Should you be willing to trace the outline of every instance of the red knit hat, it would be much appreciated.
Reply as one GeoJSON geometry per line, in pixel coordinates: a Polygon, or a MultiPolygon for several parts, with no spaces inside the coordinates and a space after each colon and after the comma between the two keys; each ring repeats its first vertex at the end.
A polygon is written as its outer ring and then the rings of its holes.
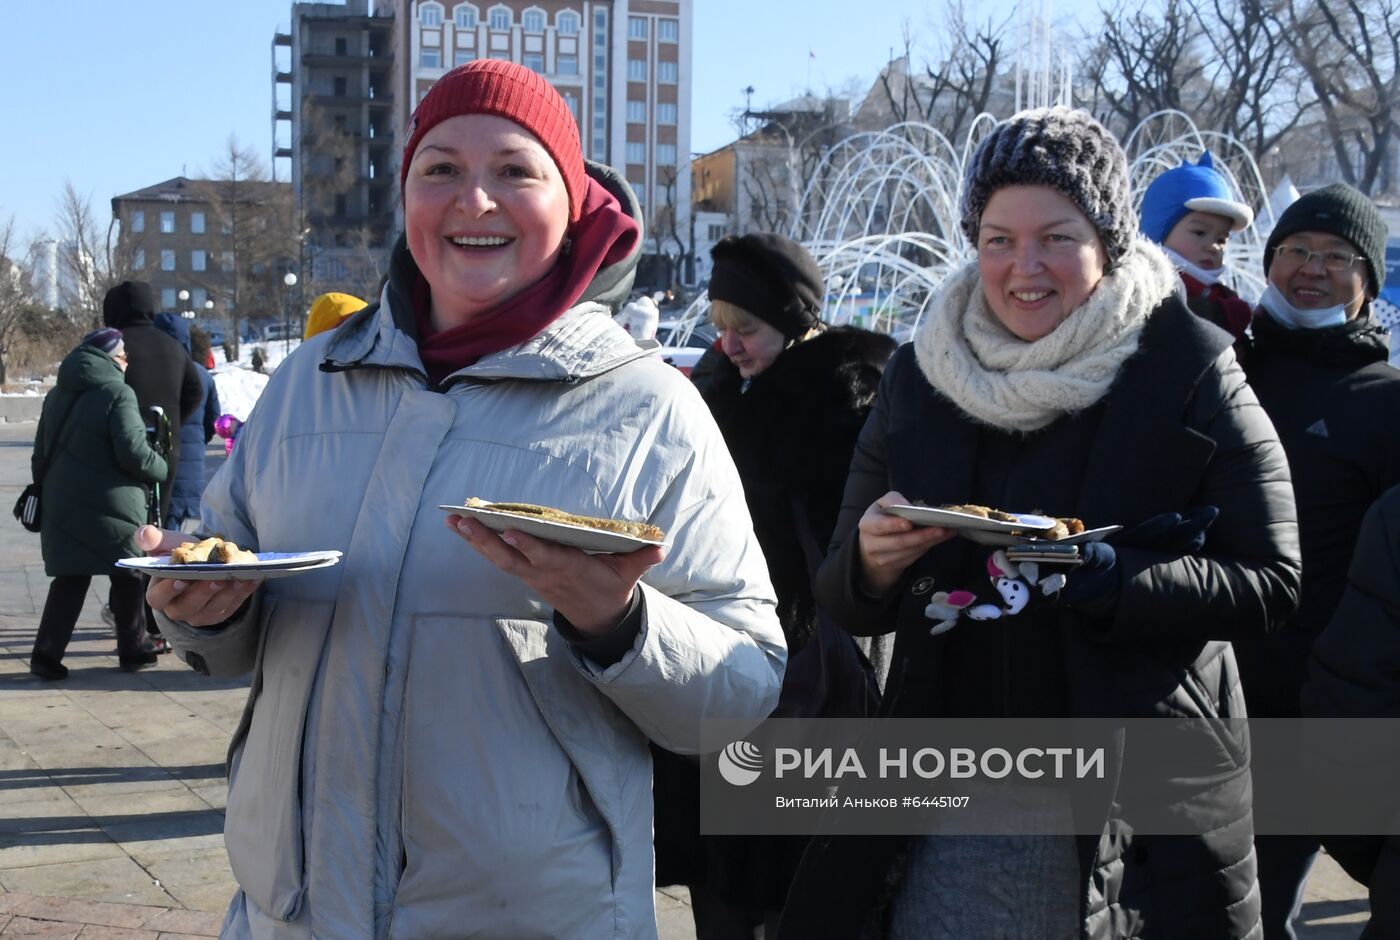
{"type": "Polygon", "coordinates": [[[435,83],[414,111],[401,161],[401,187],[405,182],[413,155],[422,137],[435,125],[451,117],[470,114],[490,114],[508,119],[522,126],[538,139],[558,167],[569,196],[570,222],[579,218],[586,188],[584,161],[577,123],[564,100],[548,81],[532,70],[506,60],[488,59],[475,60],[452,70],[435,83]]]}

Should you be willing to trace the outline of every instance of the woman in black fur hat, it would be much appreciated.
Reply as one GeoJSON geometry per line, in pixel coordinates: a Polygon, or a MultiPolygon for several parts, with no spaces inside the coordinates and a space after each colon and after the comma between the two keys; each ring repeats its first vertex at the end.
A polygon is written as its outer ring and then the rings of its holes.
{"type": "MultiPolygon", "coordinates": [[[[888,336],[850,327],[826,328],[820,317],[825,290],[818,264],[799,243],[774,233],[724,237],[713,249],[714,268],[708,292],[722,356],[703,392],[739,471],[756,534],[767,560],[788,647],[790,673],[819,628],[807,556],[823,556],[833,531],[854,446],[875,397],[883,368],[897,344],[888,336]]],[[[693,763],[656,750],[656,836],[658,884],[689,884],[699,940],[753,936],[754,928],[765,921],[772,930],[806,839],[793,837],[698,835],[698,774],[693,763]]],[[[850,636],[839,637],[853,646],[847,663],[863,662],[850,636]]],[[[779,712],[789,703],[786,688],[779,712]]]]}

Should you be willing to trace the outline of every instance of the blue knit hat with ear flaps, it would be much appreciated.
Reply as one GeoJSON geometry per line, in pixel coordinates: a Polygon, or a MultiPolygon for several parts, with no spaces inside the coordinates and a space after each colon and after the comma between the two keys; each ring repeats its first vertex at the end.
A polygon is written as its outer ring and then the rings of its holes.
{"type": "Polygon", "coordinates": [[[1224,176],[1214,169],[1212,155],[1206,151],[1196,164],[1184,163],[1159,175],[1147,188],[1140,211],[1142,233],[1154,242],[1163,243],[1177,224],[1190,212],[1197,211],[1221,216],[1231,220],[1231,232],[1239,232],[1253,221],[1253,211],[1249,206],[1236,200],[1224,176]]]}

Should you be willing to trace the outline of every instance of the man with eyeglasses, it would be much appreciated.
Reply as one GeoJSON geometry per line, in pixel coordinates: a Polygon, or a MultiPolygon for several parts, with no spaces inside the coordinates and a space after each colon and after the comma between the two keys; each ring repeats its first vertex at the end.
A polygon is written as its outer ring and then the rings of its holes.
{"type": "MultiPolygon", "coordinates": [[[[1387,226],[1370,200],[1356,188],[1338,183],[1306,194],[1281,215],[1268,239],[1263,264],[1269,284],[1251,323],[1252,340],[1241,354],[1250,383],[1277,430],[1289,460],[1298,514],[1303,566],[1301,605],[1296,614],[1268,635],[1235,641],[1235,647],[1250,717],[1297,717],[1310,648],[1339,602],[1364,514],[1375,499],[1400,480],[1400,372],[1389,366],[1387,334],[1370,313],[1383,279],[1387,226]]],[[[1300,907],[1303,885],[1320,843],[1315,836],[1261,835],[1256,838],[1265,940],[1294,937],[1291,924],[1300,907]]],[[[1255,777],[1256,807],[1299,781],[1255,777]]],[[[1261,813],[1261,831],[1269,823],[1261,813]]]]}

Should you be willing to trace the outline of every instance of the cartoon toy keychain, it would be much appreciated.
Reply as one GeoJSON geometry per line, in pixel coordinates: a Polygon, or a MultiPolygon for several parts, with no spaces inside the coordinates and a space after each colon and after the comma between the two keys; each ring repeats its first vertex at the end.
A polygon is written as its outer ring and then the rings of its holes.
{"type": "Polygon", "coordinates": [[[1005,551],[998,549],[987,558],[986,567],[990,581],[999,599],[979,601],[978,593],[966,590],[940,591],[931,595],[924,615],[935,622],[929,633],[935,636],[948,631],[964,616],[973,621],[994,620],[1017,615],[1027,608],[1032,598],[1032,585],[1037,586],[1046,597],[1058,592],[1066,582],[1065,576],[1058,572],[1041,579],[1037,562],[1016,563],[1009,560],[1005,551]]]}

